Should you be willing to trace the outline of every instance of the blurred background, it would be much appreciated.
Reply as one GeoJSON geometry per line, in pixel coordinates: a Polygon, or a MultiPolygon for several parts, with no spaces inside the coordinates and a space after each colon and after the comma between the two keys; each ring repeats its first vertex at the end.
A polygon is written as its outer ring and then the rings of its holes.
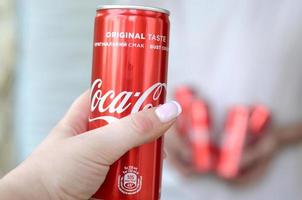
{"type": "MultiPolygon", "coordinates": [[[[173,97],[173,91],[176,86],[186,84],[193,85],[198,91],[211,105],[211,109],[215,116],[213,121],[216,132],[220,132],[227,108],[233,105],[260,102],[272,109],[275,127],[285,127],[302,122],[302,16],[302,2],[298,0],[212,0],[138,1],[107,1],[95,0],[83,1],[61,0],[0,0],[0,176],[2,176],[27,157],[64,114],[73,100],[89,87],[92,57],[93,27],[96,6],[102,4],[133,4],[157,6],[171,10],[171,27],[169,73],[169,98],[173,97]]],[[[211,176],[185,176],[170,163],[165,162],[162,193],[162,200],[194,200],[205,199],[212,200],[236,199],[253,200],[270,199],[281,200],[285,199],[298,200],[302,198],[302,150],[301,145],[293,145],[289,141],[285,148],[278,151],[261,177],[248,186],[240,185],[211,176]]],[[[297,142],[301,137],[294,136],[297,142]]],[[[293,134],[299,135],[300,129],[293,134]]]]}

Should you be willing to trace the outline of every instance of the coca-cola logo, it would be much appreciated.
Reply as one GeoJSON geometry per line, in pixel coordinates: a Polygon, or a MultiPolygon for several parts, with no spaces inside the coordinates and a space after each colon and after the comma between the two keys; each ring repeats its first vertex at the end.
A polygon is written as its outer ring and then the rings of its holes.
{"type": "MultiPolygon", "coordinates": [[[[91,112],[99,111],[97,112],[102,113],[106,112],[114,114],[115,113],[119,114],[124,112],[128,109],[132,109],[130,113],[135,113],[141,110],[150,108],[154,106],[151,102],[142,107],[145,102],[147,98],[152,97],[151,98],[155,103],[167,89],[166,83],[156,83],[143,92],[123,91],[117,94],[114,90],[110,90],[105,93],[102,92],[102,83],[103,83],[101,79],[96,79],[93,83],[91,87],[91,91],[90,100],[91,100],[90,107],[91,112]],[[133,104],[133,98],[137,99],[133,104]],[[109,105],[107,100],[111,100],[110,101],[109,105]],[[129,101],[131,98],[131,102],[129,101]],[[107,104],[104,103],[107,102],[107,104]]],[[[112,123],[114,121],[119,119],[111,115],[102,115],[92,118],[90,118],[89,121],[90,122],[98,120],[103,120],[108,123],[112,123]]]]}

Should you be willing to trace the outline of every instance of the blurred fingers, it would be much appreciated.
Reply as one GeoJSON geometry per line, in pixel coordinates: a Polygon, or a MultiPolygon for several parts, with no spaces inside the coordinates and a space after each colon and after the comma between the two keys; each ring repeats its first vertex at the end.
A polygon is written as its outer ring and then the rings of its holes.
{"type": "Polygon", "coordinates": [[[194,173],[194,170],[192,166],[192,158],[190,149],[188,145],[184,139],[179,136],[175,127],[174,127],[172,128],[171,128],[166,136],[165,140],[165,144],[168,154],[169,155],[168,160],[172,165],[174,167],[182,174],[186,176],[190,175],[190,174],[194,173]]]}

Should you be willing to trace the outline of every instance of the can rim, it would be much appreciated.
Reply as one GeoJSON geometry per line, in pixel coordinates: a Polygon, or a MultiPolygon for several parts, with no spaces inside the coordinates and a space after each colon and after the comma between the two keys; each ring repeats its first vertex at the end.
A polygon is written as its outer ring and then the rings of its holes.
{"type": "Polygon", "coordinates": [[[114,9],[133,9],[146,10],[158,12],[163,13],[169,15],[170,15],[170,11],[162,8],[150,6],[133,5],[99,5],[98,7],[97,5],[97,10],[114,9]]]}

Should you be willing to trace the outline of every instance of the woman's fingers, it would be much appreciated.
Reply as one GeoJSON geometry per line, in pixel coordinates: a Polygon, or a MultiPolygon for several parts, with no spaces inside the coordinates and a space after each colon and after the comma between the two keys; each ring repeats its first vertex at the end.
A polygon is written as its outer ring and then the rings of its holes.
{"type": "Polygon", "coordinates": [[[103,160],[107,163],[102,163],[110,165],[125,153],[129,150],[140,145],[154,140],[163,135],[171,126],[174,122],[177,117],[181,112],[181,107],[176,101],[172,101],[158,107],[142,111],[128,116],[108,125],[82,134],[75,137],[75,141],[79,142],[83,148],[88,148],[94,152],[98,152],[102,154],[103,160]]]}
{"type": "Polygon", "coordinates": [[[234,183],[243,185],[248,184],[261,177],[264,173],[270,161],[278,147],[276,139],[274,134],[268,133],[263,137],[257,143],[245,149],[243,153],[242,158],[240,165],[240,172],[238,176],[233,180],[234,183]]]}
{"type": "Polygon", "coordinates": [[[245,169],[246,171],[241,172],[239,176],[232,180],[234,184],[242,186],[245,186],[251,184],[255,182],[262,177],[265,173],[270,163],[270,160],[266,159],[261,159],[263,160],[259,160],[247,169],[245,169]]]}
{"type": "Polygon", "coordinates": [[[275,137],[276,136],[270,133],[267,133],[264,137],[260,139],[257,143],[251,146],[247,147],[243,153],[242,158],[240,165],[240,168],[243,169],[248,168],[259,160],[268,159],[272,157],[274,153],[277,149],[277,142],[275,137]]]}
{"type": "Polygon", "coordinates": [[[175,127],[174,127],[170,129],[169,130],[166,136],[165,143],[168,155],[169,155],[168,160],[180,173],[186,176],[187,176],[194,173],[194,170],[192,164],[192,157],[191,152],[188,145],[184,140],[184,139],[180,137],[175,127]]]}

